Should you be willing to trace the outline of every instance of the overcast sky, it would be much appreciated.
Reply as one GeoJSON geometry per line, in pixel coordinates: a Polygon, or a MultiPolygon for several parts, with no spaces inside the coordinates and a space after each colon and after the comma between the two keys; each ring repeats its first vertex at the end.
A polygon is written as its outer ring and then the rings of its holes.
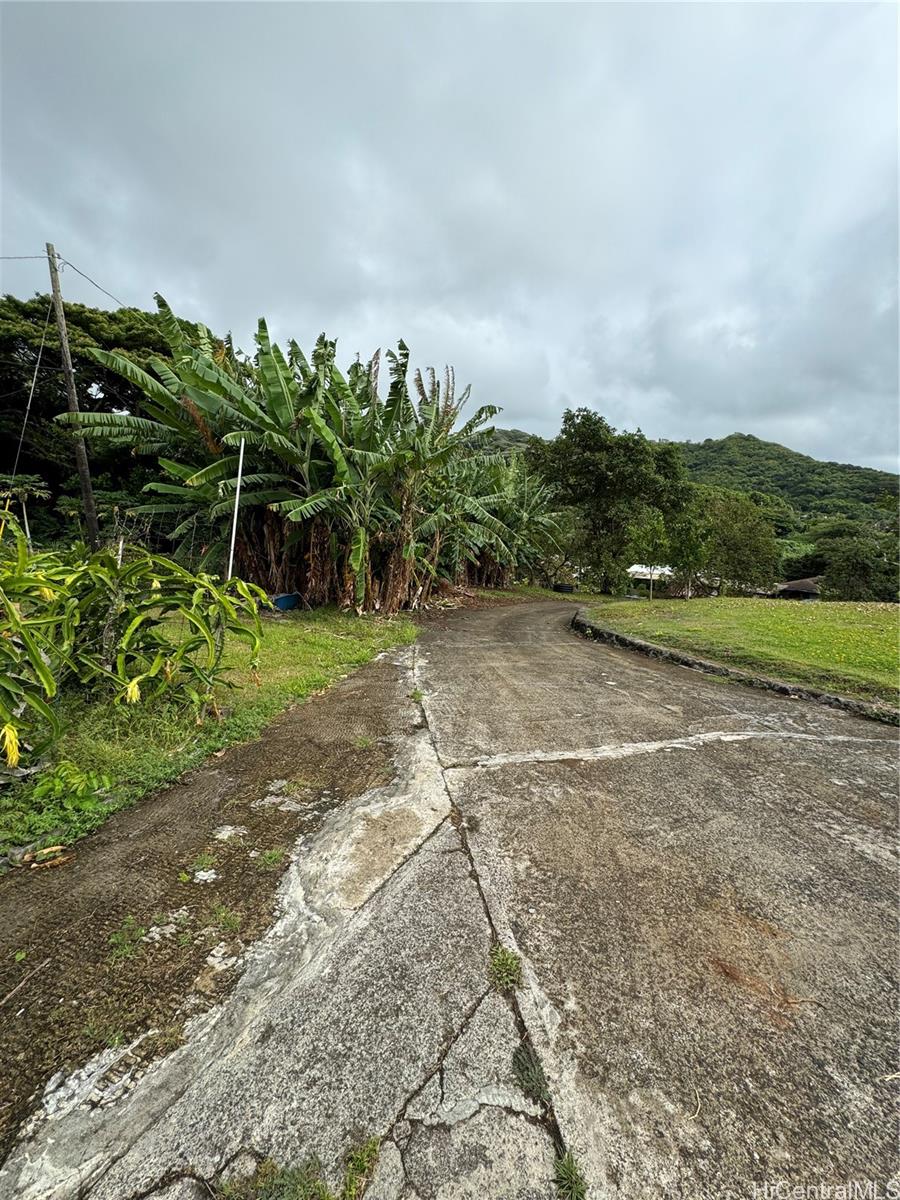
{"type": "MultiPolygon", "coordinates": [[[[477,400],[504,406],[498,423],[552,435],[566,406],[593,406],[615,425],[682,440],[747,431],[820,457],[895,469],[897,439],[897,9],[891,4],[621,5],[508,4],[6,3],[2,4],[2,253],[38,253],[46,240],[123,301],[148,307],[158,289],[180,313],[250,343],[257,315],[266,315],[273,333],[309,344],[322,329],[337,337],[343,362],[404,337],[418,365],[452,363],[477,400]]],[[[46,289],[44,264],[3,262],[2,289],[21,296],[46,289]]],[[[69,270],[62,279],[67,298],[110,304],[69,270]]]]}

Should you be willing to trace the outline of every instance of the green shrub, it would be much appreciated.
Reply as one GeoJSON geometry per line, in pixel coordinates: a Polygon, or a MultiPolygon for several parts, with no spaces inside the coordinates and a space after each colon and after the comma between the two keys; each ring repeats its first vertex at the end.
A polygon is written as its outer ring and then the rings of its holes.
{"type": "Polygon", "coordinates": [[[224,681],[222,659],[228,633],[248,640],[255,658],[259,647],[258,601],[266,599],[261,591],[235,578],[223,585],[204,573],[195,575],[172,560],[133,547],[120,564],[114,554],[104,550],[91,554],[81,545],[65,553],[50,551],[31,553],[20,530],[12,524],[11,537],[0,545],[0,747],[9,771],[35,763],[60,733],[57,702],[61,688],[75,688],[130,705],[166,694],[177,703],[191,704],[200,712],[214,704],[213,686],[224,681]]]}
{"type": "Polygon", "coordinates": [[[41,774],[35,781],[9,788],[0,799],[0,855],[9,847],[36,845],[65,833],[64,842],[89,832],[101,823],[109,813],[112,799],[110,776],[85,769],[66,759],[41,774]]]}

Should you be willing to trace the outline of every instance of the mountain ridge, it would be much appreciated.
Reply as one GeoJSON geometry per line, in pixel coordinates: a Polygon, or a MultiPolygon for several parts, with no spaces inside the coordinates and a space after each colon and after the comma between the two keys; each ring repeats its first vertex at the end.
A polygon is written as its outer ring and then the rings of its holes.
{"type": "MultiPolygon", "coordinates": [[[[736,432],[722,438],[671,442],[681,449],[688,475],[693,482],[742,491],[758,491],[781,497],[799,512],[824,515],[848,514],[861,518],[883,515],[884,495],[897,495],[900,477],[892,473],[858,465],[821,460],[751,434],[736,432]]],[[[493,434],[500,450],[524,449],[531,435],[521,430],[497,428],[493,434]]]]}

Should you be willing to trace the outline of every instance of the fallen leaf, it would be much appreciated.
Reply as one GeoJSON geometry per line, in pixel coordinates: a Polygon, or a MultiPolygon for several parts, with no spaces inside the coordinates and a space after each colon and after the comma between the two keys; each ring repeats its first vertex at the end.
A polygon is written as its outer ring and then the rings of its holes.
{"type": "Polygon", "coordinates": [[[31,865],[31,869],[46,867],[53,867],[58,866],[70,860],[75,856],[71,855],[63,855],[54,859],[50,859],[39,862],[33,862],[31,865]]]}

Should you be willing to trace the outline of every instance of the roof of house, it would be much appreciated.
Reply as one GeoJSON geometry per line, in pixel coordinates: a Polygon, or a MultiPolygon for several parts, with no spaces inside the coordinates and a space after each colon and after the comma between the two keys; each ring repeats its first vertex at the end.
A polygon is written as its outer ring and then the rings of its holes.
{"type": "Polygon", "coordinates": [[[667,577],[673,574],[672,568],[662,565],[653,567],[642,564],[634,564],[627,569],[627,574],[633,578],[649,577],[652,571],[654,578],[667,577]]]}
{"type": "Polygon", "coordinates": [[[812,594],[819,594],[820,590],[820,584],[822,576],[789,581],[779,584],[776,589],[777,592],[788,591],[806,592],[812,594]]]}

